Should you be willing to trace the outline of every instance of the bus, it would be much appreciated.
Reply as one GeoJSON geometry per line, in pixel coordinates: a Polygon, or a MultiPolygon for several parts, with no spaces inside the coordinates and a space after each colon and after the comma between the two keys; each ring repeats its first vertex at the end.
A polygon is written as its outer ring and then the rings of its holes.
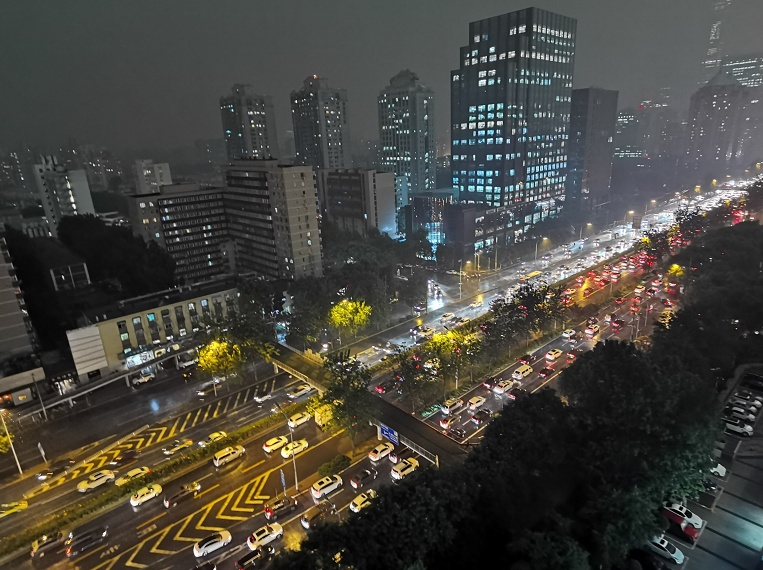
{"type": "Polygon", "coordinates": [[[542,273],[541,271],[534,271],[524,275],[519,276],[519,281],[523,282],[527,282],[535,278],[539,277],[542,273]]]}

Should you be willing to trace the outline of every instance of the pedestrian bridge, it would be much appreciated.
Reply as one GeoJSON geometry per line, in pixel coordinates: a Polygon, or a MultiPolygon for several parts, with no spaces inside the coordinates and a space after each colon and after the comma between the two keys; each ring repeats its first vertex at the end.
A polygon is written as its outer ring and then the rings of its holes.
{"type": "Polygon", "coordinates": [[[312,385],[321,392],[324,392],[329,382],[329,376],[328,372],[323,365],[323,359],[319,354],[312,352],[303,353],[282,343],[278,343],[279,354],[271,359],[273,364],[276,369],[287,373],[299,379],[312,385]]]}

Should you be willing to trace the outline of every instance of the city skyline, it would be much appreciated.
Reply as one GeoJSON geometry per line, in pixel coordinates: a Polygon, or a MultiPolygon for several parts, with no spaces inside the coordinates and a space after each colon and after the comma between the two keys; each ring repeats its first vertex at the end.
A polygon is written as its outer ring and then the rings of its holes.
{"type": "MultiPolygon", "coordinates": [[[[192,144],[195,139],[220,137],[218,98],[235,83],[251,83],[258,92],[273,95],[277,123],[289,128],[289,95],[306,75],[317,74],[348,93],[348,114],[355,139],[377,139],[376,95],[401,68],[413,68],[441,101],[435,116],[440,141],[447,141],[449,72],[458,66],[458,48],[464,44],[464,28],[471,22],[528,7],[525,3],[484,1],[476,5],[438,1],[436,13],[431,2],[408,7],[402,3],[362,6],[341,3],[327,14],[305,2],[273,7],[264,15],[245,5],[219,14],[215,7],[185,3],[181,12],[173,2],[151,7],[152,18],[147,22],[136,7],[76,4],[63,10],[34,3],[7,7],[1,44],[9,56],[0,65],[3,76],[11,79],[0,90],[0,119],[4,125],[0,147],[11,148],[23,143],[52,147],[72,138],[121,150],[151,147],[168,148],[192,144]],[[277,32],[286,20],[294,31],[283,49],[277,47],[285,39],[277,32]],[[243,33],[253,22],[258,34],[243,33]],[[23,23],[31,21],[37,25],[30,31],[23,23]],[[70,30],[63,41],[60,29],[70,30]],[[53,85],[57,97],[49,98],[53,85]],[[398,18],[404,7],[407,18],[398,18]]],[[[667,7],[654,0],[634,6],[615,5],[599,0],[571,5],[560,0],[544,0],[531,5],[577,19],[578,33],[574,88],[593,86],[619,90],[621,108],[651,97],[661,86],[673,87],[680,111],[685,112],[702,70],[712,15],[712,1],[678,0],[667,7]],[[629,26],[611,26],[611,22],[626,22],[629,26]]],[[[753,23],[763,18],[763,6],[751,0],[736,0],[728,11],[730,34],[723,37],[727,55],[761,51],[760,41],[754,38],[753,23]]]]}

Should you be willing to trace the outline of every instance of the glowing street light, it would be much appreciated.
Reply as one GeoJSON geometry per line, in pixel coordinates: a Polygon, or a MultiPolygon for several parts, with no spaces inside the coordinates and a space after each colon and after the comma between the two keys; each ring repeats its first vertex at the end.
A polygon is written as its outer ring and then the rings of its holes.
{"type": "Polygon", "coordinates": [[[539,244],[548,240],[550,238],[545,237],[541,237],[536,240],[535,257],[535,261],[537,261],[538,249],[539,244]]]}

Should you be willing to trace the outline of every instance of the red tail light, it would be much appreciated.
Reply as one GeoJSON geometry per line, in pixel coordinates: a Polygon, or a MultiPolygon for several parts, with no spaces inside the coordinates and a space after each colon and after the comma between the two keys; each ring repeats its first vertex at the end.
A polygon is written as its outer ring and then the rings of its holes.
{"type": "Polygon", "coordinates": [[[69,556],[71,555],[72,549],[70,546],[66,551],[66,555],[69,556]]]}

